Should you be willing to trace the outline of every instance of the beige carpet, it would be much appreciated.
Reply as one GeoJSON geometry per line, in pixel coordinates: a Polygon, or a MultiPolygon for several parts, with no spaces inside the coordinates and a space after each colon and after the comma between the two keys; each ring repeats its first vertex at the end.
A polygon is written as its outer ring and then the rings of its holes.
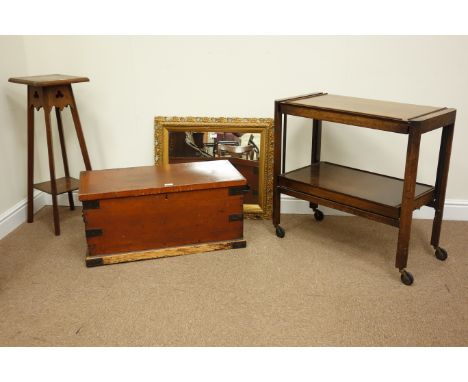
{"type": "Polygon", "coordinates": [[[393,263],[397,229],[354,217],[327,217],[319,224],[309,215],[284,216],[282,224],[286,231],[285,239],[275,237],[270,221],[245,221],[245,235],[249,246],[245,249],[224,251],[86,269],[84,262],[85,242],[81,211],[61,210],[62,236],[53,236],[51,209],[47,207],[38,213],[34,224],[24,224],[0,242],[0,345],[45,346],[173,346],[253,346],[404,345],[468,345],[468,222],[445,222],[442,237],[443,246],[450,252],[447,262],[437,261],[429,244],[431,222],[418,220],[414,222],[408,269],[416,276],[412,287],[402,285],[393,263]]]}

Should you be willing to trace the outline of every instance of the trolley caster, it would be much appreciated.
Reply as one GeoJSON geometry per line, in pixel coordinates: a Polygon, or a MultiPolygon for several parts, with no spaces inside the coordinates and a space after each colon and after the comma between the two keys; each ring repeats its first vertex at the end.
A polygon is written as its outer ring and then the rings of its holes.
{"type": "Polygon", "coordinates": [[[448,255],[446,250],[440,247],[436,247],[435,250],[435,255],[437,259],[441,261],[445,261],[447,259],[448,255]]]}
{"type": "Polygon", "coordinates": [[[409,286],[413,284],[414,280],[414,279],[413,275],[409,272],[403,269],[404,270],[400,270],[401,276],[401,282],[406,285],[409,286]]]}
{"type": "Polygon", "coordinates": [[[318,209],[317,208],[314,212],[314,216],[316,221],[322,221],[324,219],[324,215],[323,212],[318,209]]]}
{"type": "Polygon", "coordinates": [[[285,230],[280,226],[278,226],[280,225],[276,226],[276,236],[280,238],[284,238],[285,234],[285,230]]]}

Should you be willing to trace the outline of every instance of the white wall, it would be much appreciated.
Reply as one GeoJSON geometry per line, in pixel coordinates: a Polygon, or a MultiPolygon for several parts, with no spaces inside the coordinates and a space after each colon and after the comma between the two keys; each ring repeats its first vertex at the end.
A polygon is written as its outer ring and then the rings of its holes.
{"type": "Polygon", "coordinates": [[[1,54],[0,65],[0,215],[26,196],[26,178],[27,164],[26,149],[27,145],[26,116],[26,88],[14,87],[7,82],[14,72],[27,72],[26,59],[22,37],[8,37],[0,36],[0,50],[1,54]]]}
{"type": "MultiPolygon", "coordinates": [[[[155,115],[272,117],[274,99],[316,91],[387,100],[458,108],[457,120],[447,198],[468,200],[468,168],[465,144],[468,140],[468,98],[465,94],[468,84],[468,37],[85,37],[36,36],[32,37],[4,37],[0,39],[3,62],[0,68],[1,145],[2,155],[0,179],[9,179],[6,185],[3,181],[0,197],[0,213],[26,196],[26,107],[25,86],[5,83],[8,77],[13,76],[58,73],[88,76],[92,82],[73,85],[92,162],[94,169],[146,165],[153,163],[153,119],[155,115]]],[[[396,176],[402,176],[406,146],[405,136],[325,123],[321,158],[396,176]]],[[[297,118],[289,124],[288,169],[308,164],[310,156],[310,134],[309,121],[297,118]]],[[[429,183],[434,181],[440,134],[432,131],[423,138],[418,180],[429,183]]],[[[48,179],[46,145],[41,111],[36,120],[36,181],[48,179]]],[[[68,112],[64,112],[71,174],[77,177],[83,166],[78,145],[68,112]]],[[[62,173],[59,150],[57,152],[58,173],[62,173]]]]}

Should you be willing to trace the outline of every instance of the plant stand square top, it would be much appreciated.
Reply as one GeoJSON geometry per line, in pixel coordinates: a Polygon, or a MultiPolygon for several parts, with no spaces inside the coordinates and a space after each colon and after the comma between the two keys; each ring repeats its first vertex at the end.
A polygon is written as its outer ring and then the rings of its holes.
{"type": "Polygon", "coordinates": [[[40,75],[34,76],[18,77],[10,78],[9,82],[28,85],[28,86],[41,87],[72,84],[73,83],[85,82],[89,82],[89,78],[85,77],[65,75],[59,74],[51,74],[49,75],[40,75]]]}

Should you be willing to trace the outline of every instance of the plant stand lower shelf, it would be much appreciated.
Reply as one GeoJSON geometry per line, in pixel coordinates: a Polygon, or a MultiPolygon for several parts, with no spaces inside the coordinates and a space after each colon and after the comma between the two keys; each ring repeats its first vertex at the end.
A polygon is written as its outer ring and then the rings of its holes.
{"type": "Polygon", "coordinates": [[[275,101],[275,146],[273,220],[277,236],[281,238],[285,237],[285,231],[280,225],[281,208],[280,203],[280,194],[286,194],[309,202],[317,221],[322,221],[325,215],[317,208],[322,205],[397,227],[399,231],[395,265],[400,271],[402,283],[410,286],[414,281],[413,275],[406,270],[413,210],[425,206],[433,207],[435,211],[431,240],[437,260],[447,259],[447,253],[439,244],[456,112],[454,109],[379,101],[333,95],[325,93],[314,93],[307,95],[275,101]],[[401,179],[332,163],[320,161],[322,120],[408,135],[408,142],[404,177],[401,179]],[[312,119],[312,136],[311,165],[285,173],[287,120],[287,115],[292,115],[312,119]],[[436,180],[434,186],[416,182],[421,134],[441,128],[442,132],[436,180]]]}
{"type": "MultiPolygon", "coordinates": [[[[56,195],[71,192],[79,189],[79,180],[75,178],[67,176],[69,177],[64,177],[56,179],[56,195]]],[[[34,188],[49,194],[53,194],[53,187],[51,181],[45,181],[47,182],[38,183],[34,184],[34,188]]],[[[74,207],[71,208],[74,209],[74,207]]]]}

